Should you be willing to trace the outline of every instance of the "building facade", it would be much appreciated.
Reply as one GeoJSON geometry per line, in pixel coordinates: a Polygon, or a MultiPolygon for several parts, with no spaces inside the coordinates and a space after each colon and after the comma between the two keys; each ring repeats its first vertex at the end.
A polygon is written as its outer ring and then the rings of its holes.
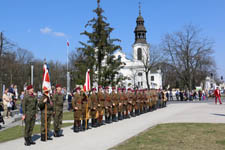
{"type": "MultiPolygon", "coordinates": [[[[150,44],[147,43],[146,36],[147,31],[144,25],[144,19],[141,14],[141,11],[139,11],[139,15],[137,18],[136,23],[136,27],[134,31],[135,37],[135,41],[133,45],[132,46],[132,59],[127,59],[126,54],[121,51],[117,51],[114,55],[115,55],[115,58],[119,58],[125,65],[119,72],[121,76],[122,75],[127,78],[121,82],[120,85],[121,86],[144,89],[142,88],[148,88],[147,83],[145,69],[144,64],[148,63],[150,60],[149,61],[150,51],[150,44]]],[[[150,88],[157,89],[161,89],[162,87],[162,74],[160,69],[155,70],[157,71],[150,71],[148,74],[148,79],[150,87],[150,88]]]]}

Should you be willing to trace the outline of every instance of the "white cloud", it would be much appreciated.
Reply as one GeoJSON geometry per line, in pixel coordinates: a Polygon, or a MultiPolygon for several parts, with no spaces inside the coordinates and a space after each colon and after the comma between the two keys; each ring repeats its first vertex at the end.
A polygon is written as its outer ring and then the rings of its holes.
{"type": "Polygon", "coordinates": [[[65,33],[61,32],[53,32],[53,35],[60,37],[65,37],[66,36],[65,33]]]}
{"type": "Polygon", "coordinates": [[[52,29],[48,27],[44,27],[46,28],[41,28],[40,31],[42,34],[47,34],[52,32],[52,29]]]}
{"type": "Polygon", "coordinates": [[[48,27],[43,27],[45,28],[41,28],[40,31],[42,34],[48,34],[59,37],[66,37],[66,34],[62,32],[58,32],[54,31],[50,28],[48,27]]]}

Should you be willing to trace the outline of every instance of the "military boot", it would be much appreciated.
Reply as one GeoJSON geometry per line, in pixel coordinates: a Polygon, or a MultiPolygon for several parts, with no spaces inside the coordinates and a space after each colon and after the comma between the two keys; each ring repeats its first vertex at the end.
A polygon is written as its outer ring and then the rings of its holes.
{"type": "Polygon", "coordinates": [[[122,120],[122,117],[121,112],[118,112],[118,120],[122,120]]]}
{"type": "Polygon", "coordinates": [[[85,125],[86,127],[86,121],[84,119],[82,122],[82,131],[85,131],[86,130],[85,125]]]}
{"type": "Polygon", "coordinates": [[[59,135],[59,131],[55,131],[54,133],[54,137],[61,137],[59,135]]]}
{"type": "Polygon", "coordinates": [[[36,144],[32,139],[30,136],[29,139],[30,144],[34,145],[35,144],[36,144]]]}
{"type": "Polygon", "coordinates": [[[53,140],[50,135],[51,134],[47,133],[47,140],[53,140]]]}
{"type": "Polygon", "coordinates": [[[110,123],[114,122],[112,120],[112,115],[110,115],[109,118],[109,123],[110,123]]]}
{"type": "Polygon", "coordinates": [[[31,144],[29,140],[29,138],[25,138],[25,142],[24,145],[26,146],[30,146],[31,144]]]}
{"type": "Polygon", "coordinates": [[[44,141],[42,142],[46,141],[45,134],[41,134],[41,141],[44,141]]]}
{"type": "Polygon", "coordinates": [[[91,119],[91,126],[94,127],[94,119],[91,119]]]}

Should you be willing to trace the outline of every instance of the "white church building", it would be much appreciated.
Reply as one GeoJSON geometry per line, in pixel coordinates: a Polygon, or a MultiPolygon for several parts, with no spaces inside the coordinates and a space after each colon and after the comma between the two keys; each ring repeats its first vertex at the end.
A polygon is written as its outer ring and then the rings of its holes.
{"type": "MultiPolygon", "coordinates": [[[[132,47],[133,50],[132,59],[127,59],[126,54],[121,51],[118,51],[114,54],[116,58],[122,59],[121,60],[124,64],[125,62],[125,66],[119,71],[120,75],[127,77],[125,81],[124,79],[120,84],[122,86],[134,88],[135,87],[142,89],[147,87],[146,75],[144,71],[144,63],[142,62],[146,62],[149,57],[150,44],[147,43],[146,36],[147,31],[145,28],[144,23],[144,19],[141,15],[141,10],[138,17],[136,21],[137,25],[134,32],[135,34],[135,41],[132,47]]],[[[149,72],[148,76],[150,88],[157,89],[162,89],[162,74],[160,69],[154,72],[152,71],[149,72]]]]}

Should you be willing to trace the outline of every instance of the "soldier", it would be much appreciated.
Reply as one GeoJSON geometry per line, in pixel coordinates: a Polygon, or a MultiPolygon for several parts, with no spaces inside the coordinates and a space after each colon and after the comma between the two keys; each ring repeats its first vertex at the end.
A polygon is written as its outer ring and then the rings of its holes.
{"type": "Polygon", "coordinates": [[[128,88],[128,92],[127,95],[128,99],[127,110],[128,110],[130,114],[128,114],[128,118],[131,118],[129,117],[133,116],[133,107],[132,107],[134,96],[132,92],[132,89],[130,88],[128,88]]]}
{"type": "Polygon", "coordinates": [[[52,138],[50,136],[50,131],[51,119],[53,111],[53,103],[49,94],[50,90],[51,89],[46,89],[42,91],[44,92],[42,97],[39,102],[39,106],[41,113],[41,141],[52,140],[52,138]],[[47,115],[47,131],[46,131],[45,126],[45,116],[46,115],[47,115]],[[47,105],[47,114],[46,113],[45,110],[47,105]],[[45,134],[47,132],[47,140],[45,134]]]}
{"type": "Polygon", "coordinates": [[[142,89],[141,88],[139,97],[140,101],[140,114],[143,114],[144,112],[144,98],[145,98],[143,93],[145,93],[143,91],[145,90],[142,89]]]}
{"type": "Polygon", "coordinates": [[[163,89],[162,93],[163,97],[163,102],[162,107],[166,107],[166,104],[168,100],[166,96],[166,93],[163,89]]]}
{"type": "Polygon", "coordinates": [[[111,123],[112,121],[111,122],[112,110],[112,104],[111,97],[109,93],[109,87],[105,87],[105,93],[104,91],[105,101],[105,122],[107,123],[111,123]]]}
{"type": "Polygon", "coordinates": [[[135,117],[135,113],[134,112],[136,104],[136,100],[137,98],[135,90],[132,90],[132,97],[133,95],[132,100],[132,105],[131,116],[134,117],[135,117]]]}
{"type": "Polygon", "coordinates": [[[102,88],[100,85],[98,88],[98,92],[97,96],[98,100],[98,110],[97,108],[98,112],[98,126],[99,126],[103,125],[103,121],[102,123],[104,113],[105,101],[103,93],[102,88]]]}
{"type": "Polygon", "coordinates": [[[123,98],[123,94],[121,93],[122,89],[120,88],[118,88],[118,96],[119,100],[118,107],[118,120],[123,120],[122,114],[123,112],[123,100],[124,102],[123,98]]]}
{"type": "Polygon", "coordinates": [[[82,90],[81,89],[82,104],[82,130],[85,131],[87,129],[89,129],[89,112],[91,103],[90,102],[90,98],[88,98],[88,95],[82,90]]]}
{"type": "Polygon", "coordinates": [[[117,115],[118,107],[118,98],[119,100],[117,93],[115,91],[115,87],[112,87],[112,93],[110,94],[112,103],[112,121],[114,122],[118,121],[116,115],[117,115]]]}
{"type": "Polygon", "coordinates": [[[79,132],[81,126],[82,110],[82,96],[80,94],[80,89],[81,91],[80,87],[77,87],[75,90],[76,92],[74,96],[73,97],[72,101],[72,105],[74,112],[74,132],[79,132]]]}
{"type": "Polygon", "coordinates": [[[24,132],[25,144],[26,146],[30,146],[31,144],[35,144],[34,140],[33,142],[31,137],[32,135],[33,130],[35,123],[35,122],[37,111],[37,99],[35,95],[34,97],[34,90],[32,86],[33,85],[31,85],[27,87],[28,95],[25,96],[23,102],[22,100],[22,104],[23,110],[22,108],[23,113],[22,120],[26,121],[25,122],[25,128],[24,132]]]}
{"type": "Polygon", "coordinates": [[[140,108],[141,104],[140,106],[141,100],[141,91],[137,89],[136,92],[136,102],[135,113],[136,117],[138,115],[140,115],[140,108]]]}
{"type": "Polygon", "coordinates": [[[147,89],[145,89],[143,90],[144,104],[144,113],[147,113],[149,109],[148,108],[149,104],[148,100],[147,89]]]}
{"type": "Polygon", "coordinates": [[[59,137],[64,135],[61,133],[60,132],[62,124],[63,114],[63,94],[61,92],[62,90],[61,85],[57,84],[56,87],[56,92],[53,97],[53,108],[54,124],[54,137],[59,137]]]}
{"type": "Polygon", "coordinates": [[[123,103],[123,118],[126,119],[128,118],[128,106],[127,108],[128,104],[128,99],[126,91],[126,88],[123,88],[122,91],[123,91],[122,95],[123,103]]]}
{"type": "Polygon", "coordinates": [[[92,127],[97,127],[97,117],[98,119],[97,113],[98,101],[96,93],[96,88],[93,88],[92,91],[92,93],[90,97],[91,101],[91,113],[92,123],[92,127]]]}

